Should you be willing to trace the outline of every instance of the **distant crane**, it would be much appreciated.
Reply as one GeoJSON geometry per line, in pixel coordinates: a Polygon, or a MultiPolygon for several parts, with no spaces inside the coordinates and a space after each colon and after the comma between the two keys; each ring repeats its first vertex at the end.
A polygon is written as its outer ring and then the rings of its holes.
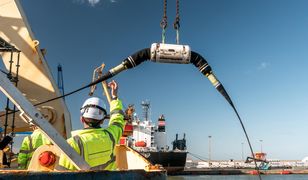
{"type": "MultiPolygon", "coordinates": [[[[64,87],[63,76],[62,67],[60,63],[57,68],[57,83],[59,90],[62,96],[63,95],[64,95],[64,87]]],[[[63,98],[65,100],[64,96],[63,98]]]]}

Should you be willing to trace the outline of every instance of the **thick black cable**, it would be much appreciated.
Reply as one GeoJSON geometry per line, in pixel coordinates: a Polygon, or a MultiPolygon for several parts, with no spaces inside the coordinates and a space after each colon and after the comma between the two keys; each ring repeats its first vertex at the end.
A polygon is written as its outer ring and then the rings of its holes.
{"type": "Polygon", "coordinates": [[[0,73],[1,72],[6,75],[8,75],[8,73],[3,70],[0,69],[0,73]]]}
{"type": "Polygon", "coordinates": [[[211,82],[213,85],[228,102],[231,106],[236,114],[240,122],[242,128],[245,134],[246,139],[249,145],[250,150],[254,159],[255,167],[258,172],[260,180],[261,180],[260,172],[256,162],[252,146],[251,145],[250,140],[247,133],[243,123],[240,116],[239,116],[238,112],[233,103],[230,97],[227,92],[219,81],[214,75],[212,71],[212,69],[205,59],[199,54],[193,51],[191,53],[191,58],[190,62],[196,66],[202,74],[209,78],[211,82]]]}
{"type": "Polygon", "coordinates": [[[250,140],[248,136],[248,134],[244,125],[241,118],[230,97],[227,93],[227,92],[224,88],[222,84],[215,88],[222,94],[231,106],[236,114],[243,130],[247,141],[252,155],[253,157],[254,162],[255,166],[256,171],[257,169],[258,175],[260,180],[262,180],[260,173],[259,168],[257,165],[257,164],[254,153],[252,146],[250,142],[250,140]]]}
{"type": "Polygon", "coordinates": [[[231,106],[236,114],[243,130],[247,141],[252,155],[254,160],[255,168],[257,170],[259,177],[260,180],[262,179],[260,174],[259,167],[257,165],[253,149],[249,139],[248,134],[243,123],[241,118],[230,97],[227,92],[224,88],[222,84],[215,88],[222,94],[231,106]]]}
{"type": "Polygon", "coordinates": [[[88,88],[92,86],[108,79],[112,77],[113,75],[109,72],[106,73],[101,77],[95,81],[94,81],[87,85],[75,90],[65,94],[51,99],[35,104],[33,105],[36,106],[50,102],[58,99],[63,98],[70,95],[80,91],[84,89],[88,88]]]}
{"type": "Polygon", "coordinates": [[[259,166],[258,168],[254,153],[252,146],[250,142],[250,140],[247,133],[243,123],[239,114],[237,110],[231,100],[231,103],[229,102],[231,106],[236,114],[240,122],[241,126],[243,130],[249,146],[251,153],[253,157],[255,166],[258,173],[259,178],[260,180],[262,179],[260,173],[259,166]]]}
{"type": "MultiPolygon", "coordinates": [[[[60,99],[67,96],[71,95],[82,90],[92,86],[93,85],[99,83],[108,79],[112,77],[112,74],[111,76],[110,72],[105,73],[100,79],[99,79],[95,81],[94,81],[87,85],[75,90],[60,96],[44,101],[33,105],[34,106],[36,106],[44,104],[55,100],[60,99]]],[[[16,113],[14,112],[19,112],[19,110],[14,111],[10,112],[9,111],[8,115],[11,114],[16,113]]],[[[5,115],[1,115],[0,117],[4,116],[5,115]]]]}

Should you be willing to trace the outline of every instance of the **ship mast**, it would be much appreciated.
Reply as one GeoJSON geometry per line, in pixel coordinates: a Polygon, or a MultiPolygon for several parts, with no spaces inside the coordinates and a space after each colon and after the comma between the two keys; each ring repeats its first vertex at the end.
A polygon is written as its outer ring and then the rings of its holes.
{"type": "Polygon", "coordinates": [[[143,101],[142,100],[141,106],[142,104],[143,114],[144,121],[148,121],[146,122],[150,121],[150,102],[147,100],[143,101]]]}

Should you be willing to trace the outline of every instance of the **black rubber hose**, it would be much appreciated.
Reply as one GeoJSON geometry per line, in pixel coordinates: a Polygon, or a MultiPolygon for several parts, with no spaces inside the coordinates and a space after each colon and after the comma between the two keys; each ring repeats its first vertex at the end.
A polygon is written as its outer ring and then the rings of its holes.
{"type": "Polygon", "coordinates": [[[124,65],[127,68],[125,69],[130,69],[137,66],[143,62],[149,60],[150,58],[150,50],[151,52],[150,48],[146,48],[144,49],[143,49],[124,59],[123,61],[124,65]]]}
{"type": "MultiPolygon", "coordinates": [[[[121,64],[123,64],[125,67],[126,68],[116,73],[119,73],[124,70],[126,69],[130,69],[137,66],[143,62],[149,59],[150,59],[150,48],[145,48],[124,59],[121,64]]],[[[112,78],[115,74],[112,73],[112,69],[103,75],[103,76],[87,85],[82,88],[80,88],[80,90],[86,88],[90,87],[101,82],[106,80],[112,78]]]]}
{"type": "MultiPolygon", "coordinates": [[[[190,62],[196,66],[202,74],[208,77],[209,74],[213,74],[212,69],[206,60],[199,54],[193,51],[191,51],[191,58],[190,62]]],[[[213,84],[218,91],[222,94],[232,107],[233,106],[234,106],[231,99],[224,88],[222,84],[217,80],[217,84],[213,84]]]]}

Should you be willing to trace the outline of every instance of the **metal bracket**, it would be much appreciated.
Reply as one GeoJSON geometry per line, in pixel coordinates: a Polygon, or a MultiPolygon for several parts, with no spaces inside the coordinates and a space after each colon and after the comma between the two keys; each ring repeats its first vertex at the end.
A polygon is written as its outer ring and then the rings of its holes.
{"type": "MultiPolygon", "coordinates": [[[[101,77],[103,73],[102,73],[105,66],[104,62],[102,65],[98,67],[93,71],[92,82],[93,82],[101,77]]],[[[104,92],[104,93],[107,98],[109,105],[111,101],[111,96],[109,92],[108,91],[108,86],[106,81],[102,81],[102,85],[104,92]]],[[[92,96],[94,92],[96,89],[96,84],[92,86],[91,87],[89,95],[92,96]]]]}
{"type": "Polygon", "coordinates": [[[22,119],[27,123],[31,125],[33,125],[33,119],[30,118],[29,115],[25,114],[25,112],[21,112],[19,116],[22,118],[20,119],[22,119]]]}

